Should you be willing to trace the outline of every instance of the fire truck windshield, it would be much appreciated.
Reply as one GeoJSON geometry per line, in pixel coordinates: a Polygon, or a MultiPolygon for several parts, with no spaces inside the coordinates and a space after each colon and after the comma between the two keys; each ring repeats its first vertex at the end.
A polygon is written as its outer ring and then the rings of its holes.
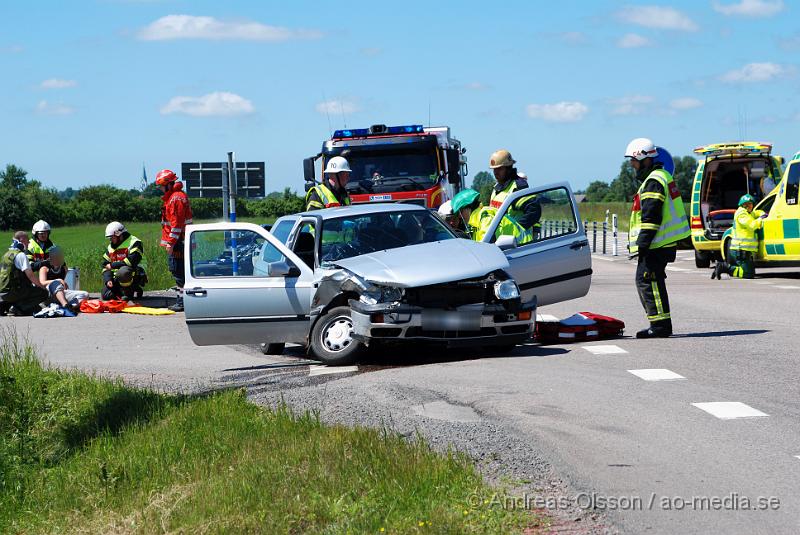
{"type": "Polygon", "coordinates": [[[351,150],[344,156],[348,159],[352,172],[347,188],[351,194],[368,193],[389,193],[393,192],[426,190],[434,186],[439,181],[439,175],[436,155],[434,147],[426,148],[408,148],[401,150],[351,150]]]}

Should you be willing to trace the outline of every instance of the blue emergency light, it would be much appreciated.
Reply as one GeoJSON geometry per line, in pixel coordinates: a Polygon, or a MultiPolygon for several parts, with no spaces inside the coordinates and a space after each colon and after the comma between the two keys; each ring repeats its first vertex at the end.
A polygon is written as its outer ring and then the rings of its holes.
{"type": "Polygon", "coordinates": [[[408,125],[396,126],[374,125],[369,128],[336,130],[332,137],[336,139],[364,137],[383,135],[409,134],[418,133],[424,133],[424,129],[422,125],[408,125]]]}

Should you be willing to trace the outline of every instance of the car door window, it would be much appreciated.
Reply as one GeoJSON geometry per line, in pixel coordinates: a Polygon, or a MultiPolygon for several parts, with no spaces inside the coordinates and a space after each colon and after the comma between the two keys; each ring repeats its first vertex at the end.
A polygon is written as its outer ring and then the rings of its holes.
{"type": "Polygon", "coordinates": [[[279,222],[276,226],[272,228],[271,232],[282,244],[288,245],[288,239],[295,224],[295,220],[284,220],[279,222]]]}
{"type": "Polygon", "coordinates": [[[254,265],[286,261],[285,256],[274,246],[258,233],[247,230],[228,231],[224,230],[194,231],[191,236],[191,253],[190,263],[192,276],[196,278],[213,277],[266,277],[264,270],[254,270],[254,265]]]}
{"type": "Polygon", "coordinates": [[[543,192],[537,195],[537,199],[541,207],[540,229],[535,233],[534,240],[539,241],[548,240],[575,233],[577,230],[577,223],[570,198],[570,194],[563,187],[543,192]]]}

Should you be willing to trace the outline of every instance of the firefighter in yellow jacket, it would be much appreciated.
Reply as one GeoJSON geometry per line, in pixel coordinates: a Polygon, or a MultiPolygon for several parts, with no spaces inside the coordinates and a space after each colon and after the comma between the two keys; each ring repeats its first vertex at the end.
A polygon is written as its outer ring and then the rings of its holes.
{"type": "Polygon", "coordinates": [[[761,210],[754,210],[755,200],[751,195],[745,194],[740,198],[737,211],[735,212],[729,262],[717,262],[711,278],[721,279],[721,273],[727,273],[733,277],[751,279],[755,278],[754,256],[758,249],[758,239],[755,232],[763,227],[763,219],[767,214],[761,210]]]}
{"type": "Polygon", "coordinates": [[[630,221],[629,238],[630,255],[638,257],[636,276],[637,291],[651,326],[636,333],[637,338],[662,338],[672,335],[671,313],[665,281],[666,277],[665,269],[668,263],[675,261],[678,241],[690,235],[690,230],[681,196],[671,174],[654,160],[658,153],[652,141],[646,138],[637,138],[630,142],[625,153],[641,184],[634,198],[630,221]]]}
{"type": "Polygon", "coordinates": [[[348,161],[343,157],[339,156],[335,156],[328,161],[324,172],[325,177],[322,182],[308,190],[305,200],[306,206],[306,211],[343,206],[347,206],[351,204],[349,194],[346,189],[346,184],[348,183],[351,171],[348,161]]]}

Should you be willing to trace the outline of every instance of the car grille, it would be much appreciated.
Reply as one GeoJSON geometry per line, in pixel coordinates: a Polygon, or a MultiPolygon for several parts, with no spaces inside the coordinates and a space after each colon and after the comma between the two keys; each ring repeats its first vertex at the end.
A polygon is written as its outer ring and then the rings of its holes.
{"type": "Polygon", "coordinates": [[[425,308],[449,309],[469,304],[482,303],[490,303],[495,301],[494,290],[494,280],[481,279],[455,282],[405,289],[405,300],[408,304],[425,308]]]}

